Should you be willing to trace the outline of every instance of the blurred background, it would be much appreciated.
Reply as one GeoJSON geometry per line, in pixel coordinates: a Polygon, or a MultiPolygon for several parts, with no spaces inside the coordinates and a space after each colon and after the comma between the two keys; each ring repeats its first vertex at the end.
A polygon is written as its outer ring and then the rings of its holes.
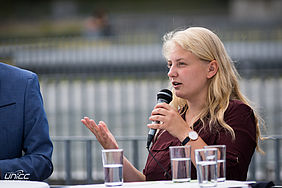
{"type": "Polygon", "coordinates": [[[0,19],[0,61],[9,64],[30,70],[38,74],[40,81],[42,93],[49,122],[51,138],[54,144],[53,162],[54,166],[54,174],[46,181],[50,184],[72,184],[103,183],[103,173],[101,157],[101,148],[90,132],[80,121],[83,116],[90,116],[97,121],[104,120],[118,140],[120,147],[125,149],[125,154],[138,169],[142,170],[148,154],[145,147],[148,118],[156,102],[156,94],[160,89],[167,88],[168,84],[166,63],[161,54],[162,35],[177,28],[185,28],[191,26],[203,26],[215,32],[223,41],[238,70],[242,77],[240,81],[243,92],[253,103],[265,121],[266,127],[263,131],[263,135],[271,137],[260,144],[265,151],[264,155],[255,153],[248,175],[248,180],[273,180],[277,185],[281,183],[282,175],[281,171],[282,105],[282,0],[171,0],[138,0],[134,1],[128,0],[27,0],[23,1],[9,0],[0,0],[1,4],[0,19]]]}

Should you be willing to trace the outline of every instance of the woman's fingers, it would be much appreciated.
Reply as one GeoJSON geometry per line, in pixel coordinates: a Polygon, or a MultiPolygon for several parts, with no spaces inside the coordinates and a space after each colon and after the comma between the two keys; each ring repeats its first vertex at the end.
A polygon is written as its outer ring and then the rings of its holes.
{"type": "Polygon", "coordinates": [[[85,118],[83,119],[81,119],[81,121],[87,128],[91,130],[90,124],[88,120],[85,118]]]}
{"type": "Polygon", "coordinates": [[[165,109],[159,108],[157,108],[153,110],[151,114],[154,115],[165,115],[165,114],[167,110],[165,109]]]}
{"type": "Polygon", "coordinates": [[[105,122],[101,121],[100,121],[98,125],[98,126],[100,130],[101,139],[104,141],[104,148],[114,149],[118,148],[118,145],[116,140],[112,134],[109,130],[105,122]]]}
{"type": "Polygon", "coordinates": [[[108,131],[107,125],[104,123],[106,122],[100,121],[98,125],[98,126],[103,128],[104,129],[108,131]]]}
{"type": "Polygon", "coordinates": [[[151,115],[153,116],[154,115],[165,116],[169,114],[167,113],[170,113],[173,109],[171,106],[165,103],[160,103],[156,105],[152,111],[151,115]]]}
{"type": "Polygon", "coordinates": [[[147,124],[148,128],[157,129],[164,129],[164,125],[160,124],[147,124]]]}
{"type": "Polygon", "coordinates": [[[89,119],[88,117],[83,117],[85,118],[80,121],[97,137],[98,140],[99,134],[99,129],[97,125],[93,119],[89,119]]]}

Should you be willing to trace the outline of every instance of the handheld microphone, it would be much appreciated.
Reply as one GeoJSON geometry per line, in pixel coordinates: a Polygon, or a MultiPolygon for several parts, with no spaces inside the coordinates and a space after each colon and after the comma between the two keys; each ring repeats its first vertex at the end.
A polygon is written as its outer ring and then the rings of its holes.
{"type": "MultiPolygon", "coordinates": [[[[171,102],[172,100],[172,92],[170,90],[166,89],[164,89],[160,90],[157,94],[157,103],[167,103],[167,104],[171,102]]],[[[147,148],[149,148],[152,141],[156,133],[156,129],[152,129],[152,127],[149,131],[147,141],[147,148]]],[[[151,123],[155,124],[159,124],[161,122],[157,121],[154,121],[151,123]]]]}

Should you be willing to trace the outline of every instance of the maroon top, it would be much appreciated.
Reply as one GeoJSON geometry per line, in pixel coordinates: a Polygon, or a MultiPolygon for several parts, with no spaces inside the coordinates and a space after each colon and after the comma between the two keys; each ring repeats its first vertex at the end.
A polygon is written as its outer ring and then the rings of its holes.
{"type": "MultiPolygon", "coordinates": [[[[231,180],[235,180],[246,181],[247,175],[248,167],[255,149],[256,147],[256,128],[254,114],[250,107],[238,100],[231,100],[229,105],[224,115],[224,119],[227,124],[232,127],[235,133],[235,140],[233,141],[230,133],[226,129],[222,128],[218,130],[201,129],[203,124],[198,120],[194,125],[194,129],[205,142],[208,145],[226,145],[226,179],[231,180]]],[[[180,141],[165,131],[159,136],[150,149],[154,156],[165,169],[171,174],[171,168],[169,150],[169,146],[181,145],[180,141]]],[[[147,161],[143,173],[148,181],[153,180],[169,180],[170,178],[154,160],[151,155],[148,155],[147,161]]],[[[196,180],[196,170],[193,164],[192,166],[191,171],[191,178],[196,180]]]]}

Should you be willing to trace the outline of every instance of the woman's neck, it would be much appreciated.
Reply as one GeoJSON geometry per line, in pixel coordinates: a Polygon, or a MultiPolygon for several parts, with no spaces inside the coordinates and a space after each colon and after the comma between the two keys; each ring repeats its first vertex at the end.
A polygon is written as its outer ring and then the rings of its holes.
{"type": "Polygon", "coordinates": [[[198,120],[200,114],[204,108],[205,104],[204,102],[200,103],[199,102],[195,103],[192,103],[188,101],[188,108],[185,115],[185,119],[189,126],[192,127],[194,123],[198,120]]]}

